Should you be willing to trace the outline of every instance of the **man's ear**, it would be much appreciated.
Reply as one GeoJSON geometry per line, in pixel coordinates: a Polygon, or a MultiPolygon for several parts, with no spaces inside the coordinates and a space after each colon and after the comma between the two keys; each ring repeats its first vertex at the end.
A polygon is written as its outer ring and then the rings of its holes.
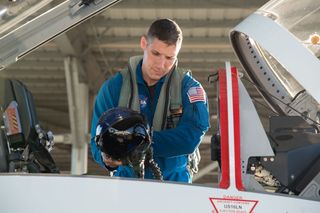
{"type": "Polygon", "coordinates": [[[147,45],[147,39],[145,35],[144,35],[142,36],[141,37],[140,42],[140,46],[143,50],[146,49],[147,45]]]}

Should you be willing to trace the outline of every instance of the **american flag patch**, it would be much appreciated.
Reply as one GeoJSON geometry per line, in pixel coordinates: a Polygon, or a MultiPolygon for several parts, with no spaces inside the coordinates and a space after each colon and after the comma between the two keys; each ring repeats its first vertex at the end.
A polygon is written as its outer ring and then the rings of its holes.
{"type": "Polygon", "coordinates": [[[188,92],[187,93],[190,103],[192,103],[200,101],[206,102],[205,93],[205,92],[202,87],[198,86],[197,87],[193,87],[189,88],[188,92]]]}

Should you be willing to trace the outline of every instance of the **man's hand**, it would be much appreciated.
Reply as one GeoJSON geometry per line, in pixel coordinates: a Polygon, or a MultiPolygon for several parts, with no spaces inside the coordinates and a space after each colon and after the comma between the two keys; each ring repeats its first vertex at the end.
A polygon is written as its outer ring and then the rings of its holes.
{"type": "Polygon", "coordinates": [[[101,152],[102,159],[103,161],[106,165],[107,166],[113,168],[115,168],[121,165],[122,165],[122,161],[120,160],[115,160],[111,158],[108,154],[101,152]]]}

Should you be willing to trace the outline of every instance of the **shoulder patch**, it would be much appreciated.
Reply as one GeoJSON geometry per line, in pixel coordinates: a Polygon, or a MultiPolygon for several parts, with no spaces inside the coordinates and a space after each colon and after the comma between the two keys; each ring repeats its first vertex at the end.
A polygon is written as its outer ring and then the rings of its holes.
{"type": "Polygon", "coordinates": [[[197,86],[189,88],[188,92],[187,93],[190,103],[198,102],[199,101],[206,102],[205,93],[204,89],[200,86],[197,86]]]}

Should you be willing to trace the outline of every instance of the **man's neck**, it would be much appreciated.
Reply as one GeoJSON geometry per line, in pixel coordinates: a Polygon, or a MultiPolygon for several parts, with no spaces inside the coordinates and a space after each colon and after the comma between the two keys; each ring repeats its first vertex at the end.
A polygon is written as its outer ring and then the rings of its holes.
{"type": "Polygon", "coordinates": [[[151,87],[149,86],[154,86],[158,81],[159,80],[154,80],[149,78],[145,73],[145,69],[142,64],[141,70],[142,74],[142,76],[147,85],[147,86],[151,87]]]}

